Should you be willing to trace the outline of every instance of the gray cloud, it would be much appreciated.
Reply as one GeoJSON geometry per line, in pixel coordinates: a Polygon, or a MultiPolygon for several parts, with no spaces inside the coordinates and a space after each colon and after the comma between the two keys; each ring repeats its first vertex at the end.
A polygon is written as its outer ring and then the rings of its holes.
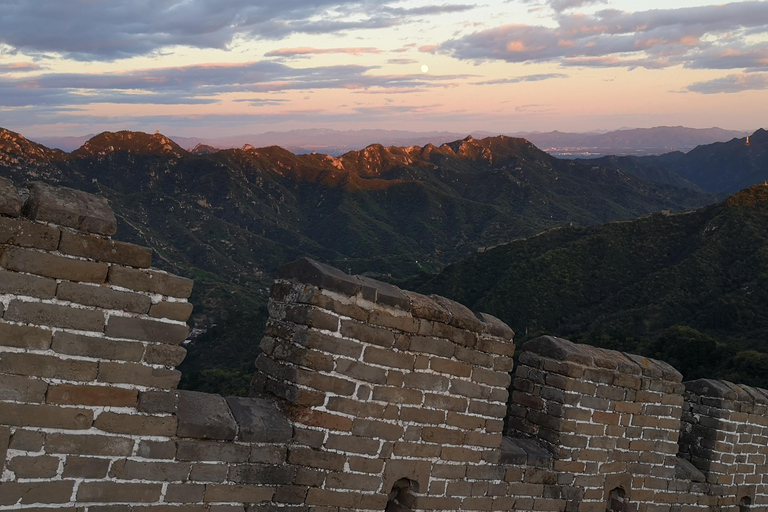
{"type": "Polygon", "coordinates": [[[81,105],[93,103],[194,104],[218,102],[216,95],[224,93],[245,92],[260,93],[289,90],[320,89],[341,89],[356,90],[377,89],[396,90],[443,86],[467,75],[434,75],[430,74],[378,75],[370,73],[377,68],[370,66],[347,65],[294,68],[278,62],[262,61],[243,64],[219,64],[136,70],[122,73],[99,74],[77,73],[48,73],[26,78],[0,78],[0,106],[51,105],[81,105]]]}
{"type": "Polygon", "coordinates": [[[374,47],[355,47],[333,48],[322,48],[301,47],[297,48],[283,48],[270,51],[264,54],[267,57],[298,57],[322,54],[347,54],[351,55],[374,54],[382,53],[382,50],[374,47]]]}
{"type": "MultiPolygon", "coordinates": [[[[439,49],[458,58],[476,61],[499,60],[518,63],[555,61],[568,65],[604,67],[636,67],[659,68],[679,65],[720,69],[733,69],[766,64],[765,43],[753,43],[746,36],[768,33],[768,2],[752,0],[725,4],[696,7],[642,11],[630,13],[612,9],[604,9],[592,15],[560,13],[556,18],[558,24],[557,28],[529,25],[508,25],[481,31],[443,43],[439,49]]],[[[581,2],[572,1],[559,4],[573,6],[581,2]]]]}
{"type": "Polygon", "coordinates": [[[511,84],[525,82],[532,82],[560,78],[567,78],[568,75],[560,73],[549,73],[547,74],[540,74],[528,75],[510,78],[498,79],[484,81],[478,82],[474,82],[474,85],[488,85],[511,84]]]}
{"type": "Polygon", "coordinates": [[[746,74],[732,74],[725,77],[715,79],[708,81],[695,83],[687,87],[687,91],[705,94],[728,93],[736,93],[751,90],[768,90],[768,73],[748,73],[746,74]]]}
{"type": "Polygon", "coordinates": [[[115,0],[103,1],[81,0],[2,1],[3,14],[0,18],[0,44],[8,47],[7,52],[19,50],[30,53],[53,53],[80,60],[107,60],[151,53],[172,45],[182,45],[200,48],[226,48],[238,38],[279,39],[294,33],[329,33],[347,30],[381,28],[406,23],[415,17],[471,9],[471,5],[450,4],[411,9],[387,6],[376,0],[211,0],[115,0]]]}

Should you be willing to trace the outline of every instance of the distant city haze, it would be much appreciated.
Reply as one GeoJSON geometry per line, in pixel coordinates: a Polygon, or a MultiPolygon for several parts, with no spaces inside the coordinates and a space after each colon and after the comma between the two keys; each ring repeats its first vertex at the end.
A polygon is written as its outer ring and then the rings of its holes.
{"type": "Polygon", "coordinates": [[[244,135],[312,129],[447,132],[453,135],[548,132],[555,131],[579,133],[662,126],[715,127],[749,133],[765,124],[768,101],[768,1],[643,0],[489,0],[485,2],[413,0],[392,1],[354,0],[231,0],[112,0],[108,2],[37,0],[33,2],[3,2],[0,23],[0,125],[36,140],[123,130],[158,131],[179,138],[220,139],[244,135]]]}

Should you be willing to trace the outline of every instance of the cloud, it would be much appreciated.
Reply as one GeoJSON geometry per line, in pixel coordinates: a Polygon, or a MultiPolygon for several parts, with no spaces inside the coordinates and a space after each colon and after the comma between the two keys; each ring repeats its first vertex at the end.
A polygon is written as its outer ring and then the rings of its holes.
{"type": "Polygon", "coordinates": [[[411,64],[415,64],[419,62],[418,60],[407,58],[393,58],[387,60],[388,65],[389,64],[398,64],[402,65],[411,64]]]}
{"type": "MultiPolygon", "coordinates": [[[[679,65],[715,69],[735,69],[751,66],[767,66],[768,62],[765,42],[754,42],[768,34],[768,2],[751,0],[720,5],[627,12],[614,9],[604,9],[592,14],[579,14],[561,13],[556,16],[557,27],[516,24],[479,31],[441,44],[439,50],[457,58],[476,61],[499,60],[516,63],[537,62],[557,62],[571,66],[602,67],[634,67],[661,68],[679,65]]],[[[577,1],[552,2],[552,6],[573,6],[584,3],[577,1]]]]}
{"type": "Polygon", "coordinates": [[[560,78],[568,78],[568,75],[560,73],[550,73],[546,74],[538,74],[522,76],[512,78],[496,79],[478,82],[474,82],[473,85],[488,85],[511,84],[525,82],[532,82],[560,78]]]}
{"type": "Polygon", "coordinates": [[[37,71],[43,68],[37,64],[26,62],[16,62],[14,63],[0,64],[0,73],[13,72],[28,72],[37,71]]]}
{"type": "MultiPolygon", "coordinates": [[[[588,5],[601,4],[607,3],[607,0],[546,0],[546,5],[556,12],[559,13],[568,10],[588,5]]],[[[538,3],[538,0],[524,0],[528,3],[538,3]]]]}
{"type": "Polygon", "coordinates": [[[348,54],[352,55],[373,54],[379,54],[383,51],[374,47],[359,47],[337,48],[327,48],[323,49],[308,47],[300,47],[298,48],[285,48],[273,50],[264,54],[268,57],[288,57],[305,56],[323,54],[348,54]]]}
{"type": "Polygon", "coordinates": [[[120,73],[99,74],[89,73],[45,73],[37,76],[21,78],[0,78],[0,106],[14,107],[36,105],[83,105],[93,103],[180,104],[201,104],[217,102],[221,93],[262,93],[291,90],[343,89],[353,90],[382,89],[407,89],[445,86],[468,75],[430,75],[420,74],[379,75],[372,73],[377,67],[354,65],[321,66],[305,68],[294,68],[275,61],[261,61],[242,64],[212,64],[165,68],[142,69],[120,73]]]}
{"type": "Polygon", "coordinates": [[[768,90],[768,73],[750,73],[748,74],[732,74],[725,77],[715,79],[703,82],[697,82],[687,87],[687,91],[703,94],[732,93],[737,93],[750,90],[768,90]]]}
{"type": "Polygon", "coordinates": [[[473,5],[449,4],[414,8],[392,7],[375,0],[110,0],[36,0],[3,2],[0,20],[0,45],[9,47],[9,51],[22,51],[26,53],[52,53],[79,60],[109,60],[147,54],[175,45],[203,48],[226,49],[240,38],[276,40],[297,33],[321,34],[360,29],[384,28],[408,23],[419,17],[469,10],[473,5]]]}
{"type": "Polygon", "coordinates": [[[418,51],[422,53],[432,53],[434,54],[439,49],[438,45],[421,45],[423,46],[419,46],[418,51]]]}

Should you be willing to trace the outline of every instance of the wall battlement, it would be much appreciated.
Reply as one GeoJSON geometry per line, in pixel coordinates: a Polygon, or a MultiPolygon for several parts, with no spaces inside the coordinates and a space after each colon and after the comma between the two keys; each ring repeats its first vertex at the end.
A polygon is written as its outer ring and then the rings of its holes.
{"type": "Polygon", "coordinates": [[[281,268],[271,293],[270,316],[249,399],[177,390],[191,304],[192,281],[150,268],[151,250],[111,239],[118,225],[104,198],[34,182],[22,191],[0,178],[0,510],[90,512],[213,512],[387,510],[649,512],[768,511],[768,391],[705,379],[681,384],[681,375],[667,363],[545,336],[524,344],[515,369],[513,331],[497,319],[438,296],[427,297],[304,259],[281,268]]]}

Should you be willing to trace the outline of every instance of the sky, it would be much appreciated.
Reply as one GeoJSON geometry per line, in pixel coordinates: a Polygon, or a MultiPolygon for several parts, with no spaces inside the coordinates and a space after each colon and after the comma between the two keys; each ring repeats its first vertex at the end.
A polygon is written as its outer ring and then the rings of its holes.
{"type": "Polygon", "coordinates": [[[211,137],[313,128],[512,133],[555,130],[578,132],[677,125],[750,131],[768,125],[768,0],[752,0],[715,3],[704,0],[430,0],[0,0],[0,125],[29,137],[79,135],[128,129],[182,136],[211,137]]]}

